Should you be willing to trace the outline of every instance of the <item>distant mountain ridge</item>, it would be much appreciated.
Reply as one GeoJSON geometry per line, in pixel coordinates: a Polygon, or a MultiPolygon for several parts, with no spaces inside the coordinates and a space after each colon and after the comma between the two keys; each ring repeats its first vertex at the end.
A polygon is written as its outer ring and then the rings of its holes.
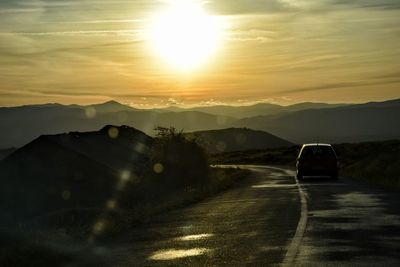
{"type": "Polygon", "coordinates": [[[252,105],[244,106],[231,106],[223,105],[209,106],[188,108],[170,107],[160,110],[180,112],[185,111],[195,111],[207,113],[217,115],[221,115],[233,117],[238,119],[243,118],[256,116],[263,115],[270,115],[277,114],[283,112],[289,112],[302,110],[309,109],[317,109],[337,107],[342,106],[346,106],[346,104],[333,104],[321,103],[305,102],[303,103],[295,104],[287,106],[283,106],[275,104],[265,103],[260,103],[252,105]]]}
{"type": "Polygon", "coordinates": [[[93,109],[97,112],[110,112],[129,111],[139,111],[139,109],[134,108],[127,105],[122,104],[116,101],[111,100],[113,101],[108,101],[104,103],[96,104],[85,106],[78,106],[78,107],[87,109],[88,108],[95,108],[93,109]]]}
{"type": "Polygon", "coordinates": [[[15,107],[0,108],[0,124],[3,129],[0,133],[0,149],[21,146],[44,134],[56,134],[74,131],[93,131],[109,124],[132,126],[150,135],[154,133],[153,129],[157,126],[172,127],[189,132],[229,128],[247,128],[265,131],[295,143],[301,143],[318,140],[335,143],[342,142],[352,142],[394,139],[400,138],[396,116],[399,114],[400,100],[396,99],[388,101],[349,105],[317,103],[301,103],[288,106],[282,106],[266,103],[262,103],[250,106],[214,106],[185,109],[174,107],[163,109],[139,109],[124,105],[114,101],[86,106],[72,105],[65,106],[58,104],[31,105],[15,107]]]}
{"type": "Polygon", "coordinates": [[[316,142],[316,141],[332,143],[353,142],[360,142],[377,140],[400,139],[400,126],[399,122],[400,106],[400,99],[381,102],[374,102],[333,108],[304,110],[299,111],[268,116],[260,116],[239,120],[234,123],[234,127],[247,127],[267,131],[296,143],[316,142]]]}

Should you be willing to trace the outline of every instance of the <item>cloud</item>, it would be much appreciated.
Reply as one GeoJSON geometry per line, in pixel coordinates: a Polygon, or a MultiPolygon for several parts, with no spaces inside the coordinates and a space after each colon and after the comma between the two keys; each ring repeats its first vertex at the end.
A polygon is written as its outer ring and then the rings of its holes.
{"type": "Polygon", "coordinates": [[[345,82],[335,83],[322,85],[307,87],[284,90],[279,91],[279,94],[284,93],[293,93],[310,92],[315,91],[328,90],[344,88],[350,88],[361,87],[377,85],[394,84],[400,83],[400,79],[395,79],[397,80],[381,80],[363,81],[345,82]]]}
{"type": "Polygon", "coordinates": [[[400,9],[400,1],[396,0],[329,0],[328,2],[329,4],[338,5],[349,6],[365,8],[369,8],[388,9],[400,9]]]}
{"type": "Polygon", "coordinates": [[[177,101],[167,95],[163,95],[157,94],[158,95],[144,94],[140,94],[118,93],[104,92],[92,91],[94,92],[88,91],[69,91],[65,90],[61,91],[57,91],[43,90],[38,89],[36,90],[24,90],[18,91],[4,90],[0,90],[0,96],[13,96],[17,95],[26,96],[30,95],[31,96],[61,96],[65,97],[86,96],[100,96],[114,98],[112,97],[122,98],[126,97],[127,98],[137,98],[156,99],[167,98],[170,103],[177,101]]]}
{"type": "Polygon", "coordinates": [[[208,1],[206,6],[211,9],[217,13],[227,15],[253,14],[268,13],[272,13],[293,11],[293,7],[287,3],[283,1],[277,0],[266,0],[262,1],[258,0],[237,0],[233,1],[229,0],[215,0],[211,1],[208,1]]]}
{"type": "Polygon", "coordinates": [[[213,106],[220,105],[224,105],[228,104],[226,102],[215,99],[210,99],[202,101],[198,104],[201,106],[213,106]]]}
{"type": "Polygon", "coordinates": [[[39,32],[0,32],[0,35],[15,35],[36,36],[50,36],[71,35],[69,36],[78,35],[87,35],[106,36],[110,35],[127,36],[133,36],[139,39],[142,32],[142,30],[81,30],[79,31],[61,31],[39,32]]]}
{"type": "Polygon", "coordinates": [[[182,105],[186,104],[182,101],[178,100],[175,98],[169,97],[166,101],[162,101],[166,103],[164,104],[171,105],[182,105]]]}

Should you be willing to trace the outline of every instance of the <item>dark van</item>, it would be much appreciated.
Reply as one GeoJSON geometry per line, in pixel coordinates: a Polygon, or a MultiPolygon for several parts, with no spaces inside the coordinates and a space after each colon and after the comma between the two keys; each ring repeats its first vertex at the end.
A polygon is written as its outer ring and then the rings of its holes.
{"type": "Polygon", "coordinates": [[[304,144],[301,149],[299,155],[297,159],[296,167],[297,171],[297,178],[300,180],[304,179],[305,176],[328,176],[332,179],[338,179],[338,162],[336,154],[333,148],[330,144],[304,144]]]}

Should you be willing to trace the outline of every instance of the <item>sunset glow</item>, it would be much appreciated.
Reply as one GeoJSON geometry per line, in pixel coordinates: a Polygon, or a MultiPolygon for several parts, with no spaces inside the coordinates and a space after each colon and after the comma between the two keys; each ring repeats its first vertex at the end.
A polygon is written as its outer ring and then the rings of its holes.
{"type": "Polygon", "coordinates": [[[179,1],[168,8],[158,13],[151,19],[150,32],[150,38],[152,47],[155,52],[172,67],[182,71],[190,71],[204,63],[216,51],[221,40],[222,31],[222,26],[215,17],[207,14],[200,6],[188,1],[179,1]]]}
{"type": "Polygon", "coordinates": [[[398,0],[335,1],[273,0],[269,1],[185,0],[141,1],[78,1],[25,0],[17,1],[5,0],[0,3],[0,80],[0,106],[10,106],[39,103],[88,104],[114,100],[140,108],[161,107],[171,105],[190,106],[224,104],[231,105],[249,105],[261,102],[270,102],[286,105],[302,102],[358,103],[372,101],[381,101],[399,97],[400,41],[400,10],[398,0]]]}

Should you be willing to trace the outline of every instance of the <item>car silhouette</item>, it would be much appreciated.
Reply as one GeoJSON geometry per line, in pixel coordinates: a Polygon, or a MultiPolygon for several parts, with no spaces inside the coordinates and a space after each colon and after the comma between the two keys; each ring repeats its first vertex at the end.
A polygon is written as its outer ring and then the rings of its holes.
{"type": "Polygon", "coordinates": [[[314,144],[304,144],[301,149],[296,163],[297,175],[298,180],[302,180],[307,176],[330,177],[332,179],[338,179],[338,163],[337,156],[333,148],[330,144],[321,144],[318,143],[314,144]]]}

